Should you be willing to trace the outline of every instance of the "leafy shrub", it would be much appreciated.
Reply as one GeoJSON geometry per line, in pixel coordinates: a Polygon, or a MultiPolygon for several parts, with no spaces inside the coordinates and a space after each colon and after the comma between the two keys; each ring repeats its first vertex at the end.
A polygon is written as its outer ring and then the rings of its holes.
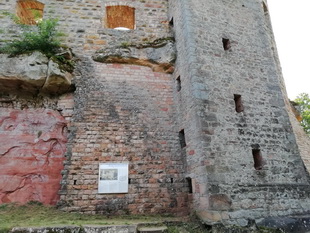
{"type": "MultiPolygon", "coordinates": [[[[33,52],[34,51],[39,51],[50,57],[56,54],[60,47],[60,42],[59,38],[62,34],[58,32],[56,28],[58,23],[58,19],[45,19],[38,22],[36,26],[32,26],[20,24],[22,31],[20,38],[7,43],[5,46],[0,49],[0,52],[10,54],[14,56],[15,55],[33,52]]],[[[13,20],[17,23],[19,21],[13,20]]]]}
{"type": "Polygon", "coordinates": [[[304,130],[310,137],[310,98],[309,94],[305,93],[302,93],[293,101],[299,105],[300,111],[302,118],[301,124],[304,129],[304,130]]]}

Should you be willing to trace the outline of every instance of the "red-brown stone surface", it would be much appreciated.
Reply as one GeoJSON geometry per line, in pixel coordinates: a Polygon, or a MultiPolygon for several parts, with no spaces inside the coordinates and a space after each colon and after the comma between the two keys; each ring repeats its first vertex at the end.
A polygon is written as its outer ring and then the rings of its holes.
{"type": "Polygon", "coordinates": [[[66,150],[67,135],[66,130],[66,123],[63,117],[57,111],[42,109],[34,109],[18,110],[2,108],[0,111],[0,203],[16,202],[23,203],[33,200],[52,205],[56,203],[59,197],[58,192],[60,186],[61,174],[63,167],[64,154],[66,150]]]}

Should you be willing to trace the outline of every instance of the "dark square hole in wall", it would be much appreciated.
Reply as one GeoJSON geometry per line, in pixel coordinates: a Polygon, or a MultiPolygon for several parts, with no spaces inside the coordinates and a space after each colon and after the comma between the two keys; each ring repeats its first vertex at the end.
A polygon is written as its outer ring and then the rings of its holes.
{"type": "Polygon", "coordinates": [[[252,151],[254,162],[254,168],[257,170],[261,170],[263,167],[264,162],[263,161],[263,157],[262,157],[260,149],[252,149],[252,151]]]}
{"type": "Polygon", "coordinates": [[[223,38],[222,37],[222,41],[224,50],[229,50],[231,48],[231,44],[229,39],[223,38]]]}
{"type": "Polygon", "coordinates": [[[239,113],[244,111],[244,107],[242,101],[241,95],[237,94],[234,94],[235,109],[237,113],[238,112],[239,113]]]}
{"type": "Polygon", "coordinates": [[[186,180],[188,185],[189,191],[189,193],[193,193],[192,180],[190,177],[187,177],[186,180]]]}
{"type": "Polygon", "coordinates": [[[181,147],[181,148],[185,148],[186,146],[185,133],[183,128],[179,133],[179,140],[181,147]]]}
{"type": "Polygon", "coordinates": [[[176,80],[176,88],[178,92],[182,89],[181,83],[181,79],[179,75],[176,80]]]}

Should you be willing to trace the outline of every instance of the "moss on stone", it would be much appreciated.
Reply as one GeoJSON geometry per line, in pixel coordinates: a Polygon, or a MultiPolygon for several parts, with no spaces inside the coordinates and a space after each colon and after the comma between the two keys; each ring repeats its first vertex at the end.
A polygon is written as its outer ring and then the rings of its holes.
{"type": "Polygon", "coordinates": [[[163,38],[159,38],[153,41],[145,41],[144,43],[140,43],[134,44],[136,43],[122,42],[121,45],[120,44],[119,48],[123,48],[134,47],[138,49],[149,48],[149,47],[154,48],[159,48],[164,46],[169,42],[175,42],[175,38],[171,37],[167,37],[163,38]]]}

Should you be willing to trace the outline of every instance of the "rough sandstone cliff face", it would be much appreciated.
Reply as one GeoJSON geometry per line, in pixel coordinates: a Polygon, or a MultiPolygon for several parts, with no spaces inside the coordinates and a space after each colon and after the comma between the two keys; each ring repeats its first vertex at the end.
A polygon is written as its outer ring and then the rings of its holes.
{"type": "Polygon", "coordinates": [[[63,166],[64,154],[66,150],[65,145],[67,141],[66,130],[66,123],[63,117],[57,111],[40,109],[25,110],[1,109],[0,116],[0,178],[0,203],[15,202],[25,203],[31,200],[39,201],[46,204],[55,204],[58,199],[58,193],[63,166]]]}
{"type": "Polygon", "coordinates": [[[5,54],[0,54],[0,203],[14,202],[23,203],[30,201],[37,201],[47,204],[55,205],[59,198],[58,193],[60,187],[61,173],[65,157],[67,138],[67,122],[63,115],[57,110],[62,110],[59,106],[59,97],[55,97],[71,90],[71,84],[72,74],[61,69],[58,64],[49,59],[39,51],[32,54],[22,55],[11,57],[5,54]],[[53,98],[46,97],[53,96],[53,98]]]}

